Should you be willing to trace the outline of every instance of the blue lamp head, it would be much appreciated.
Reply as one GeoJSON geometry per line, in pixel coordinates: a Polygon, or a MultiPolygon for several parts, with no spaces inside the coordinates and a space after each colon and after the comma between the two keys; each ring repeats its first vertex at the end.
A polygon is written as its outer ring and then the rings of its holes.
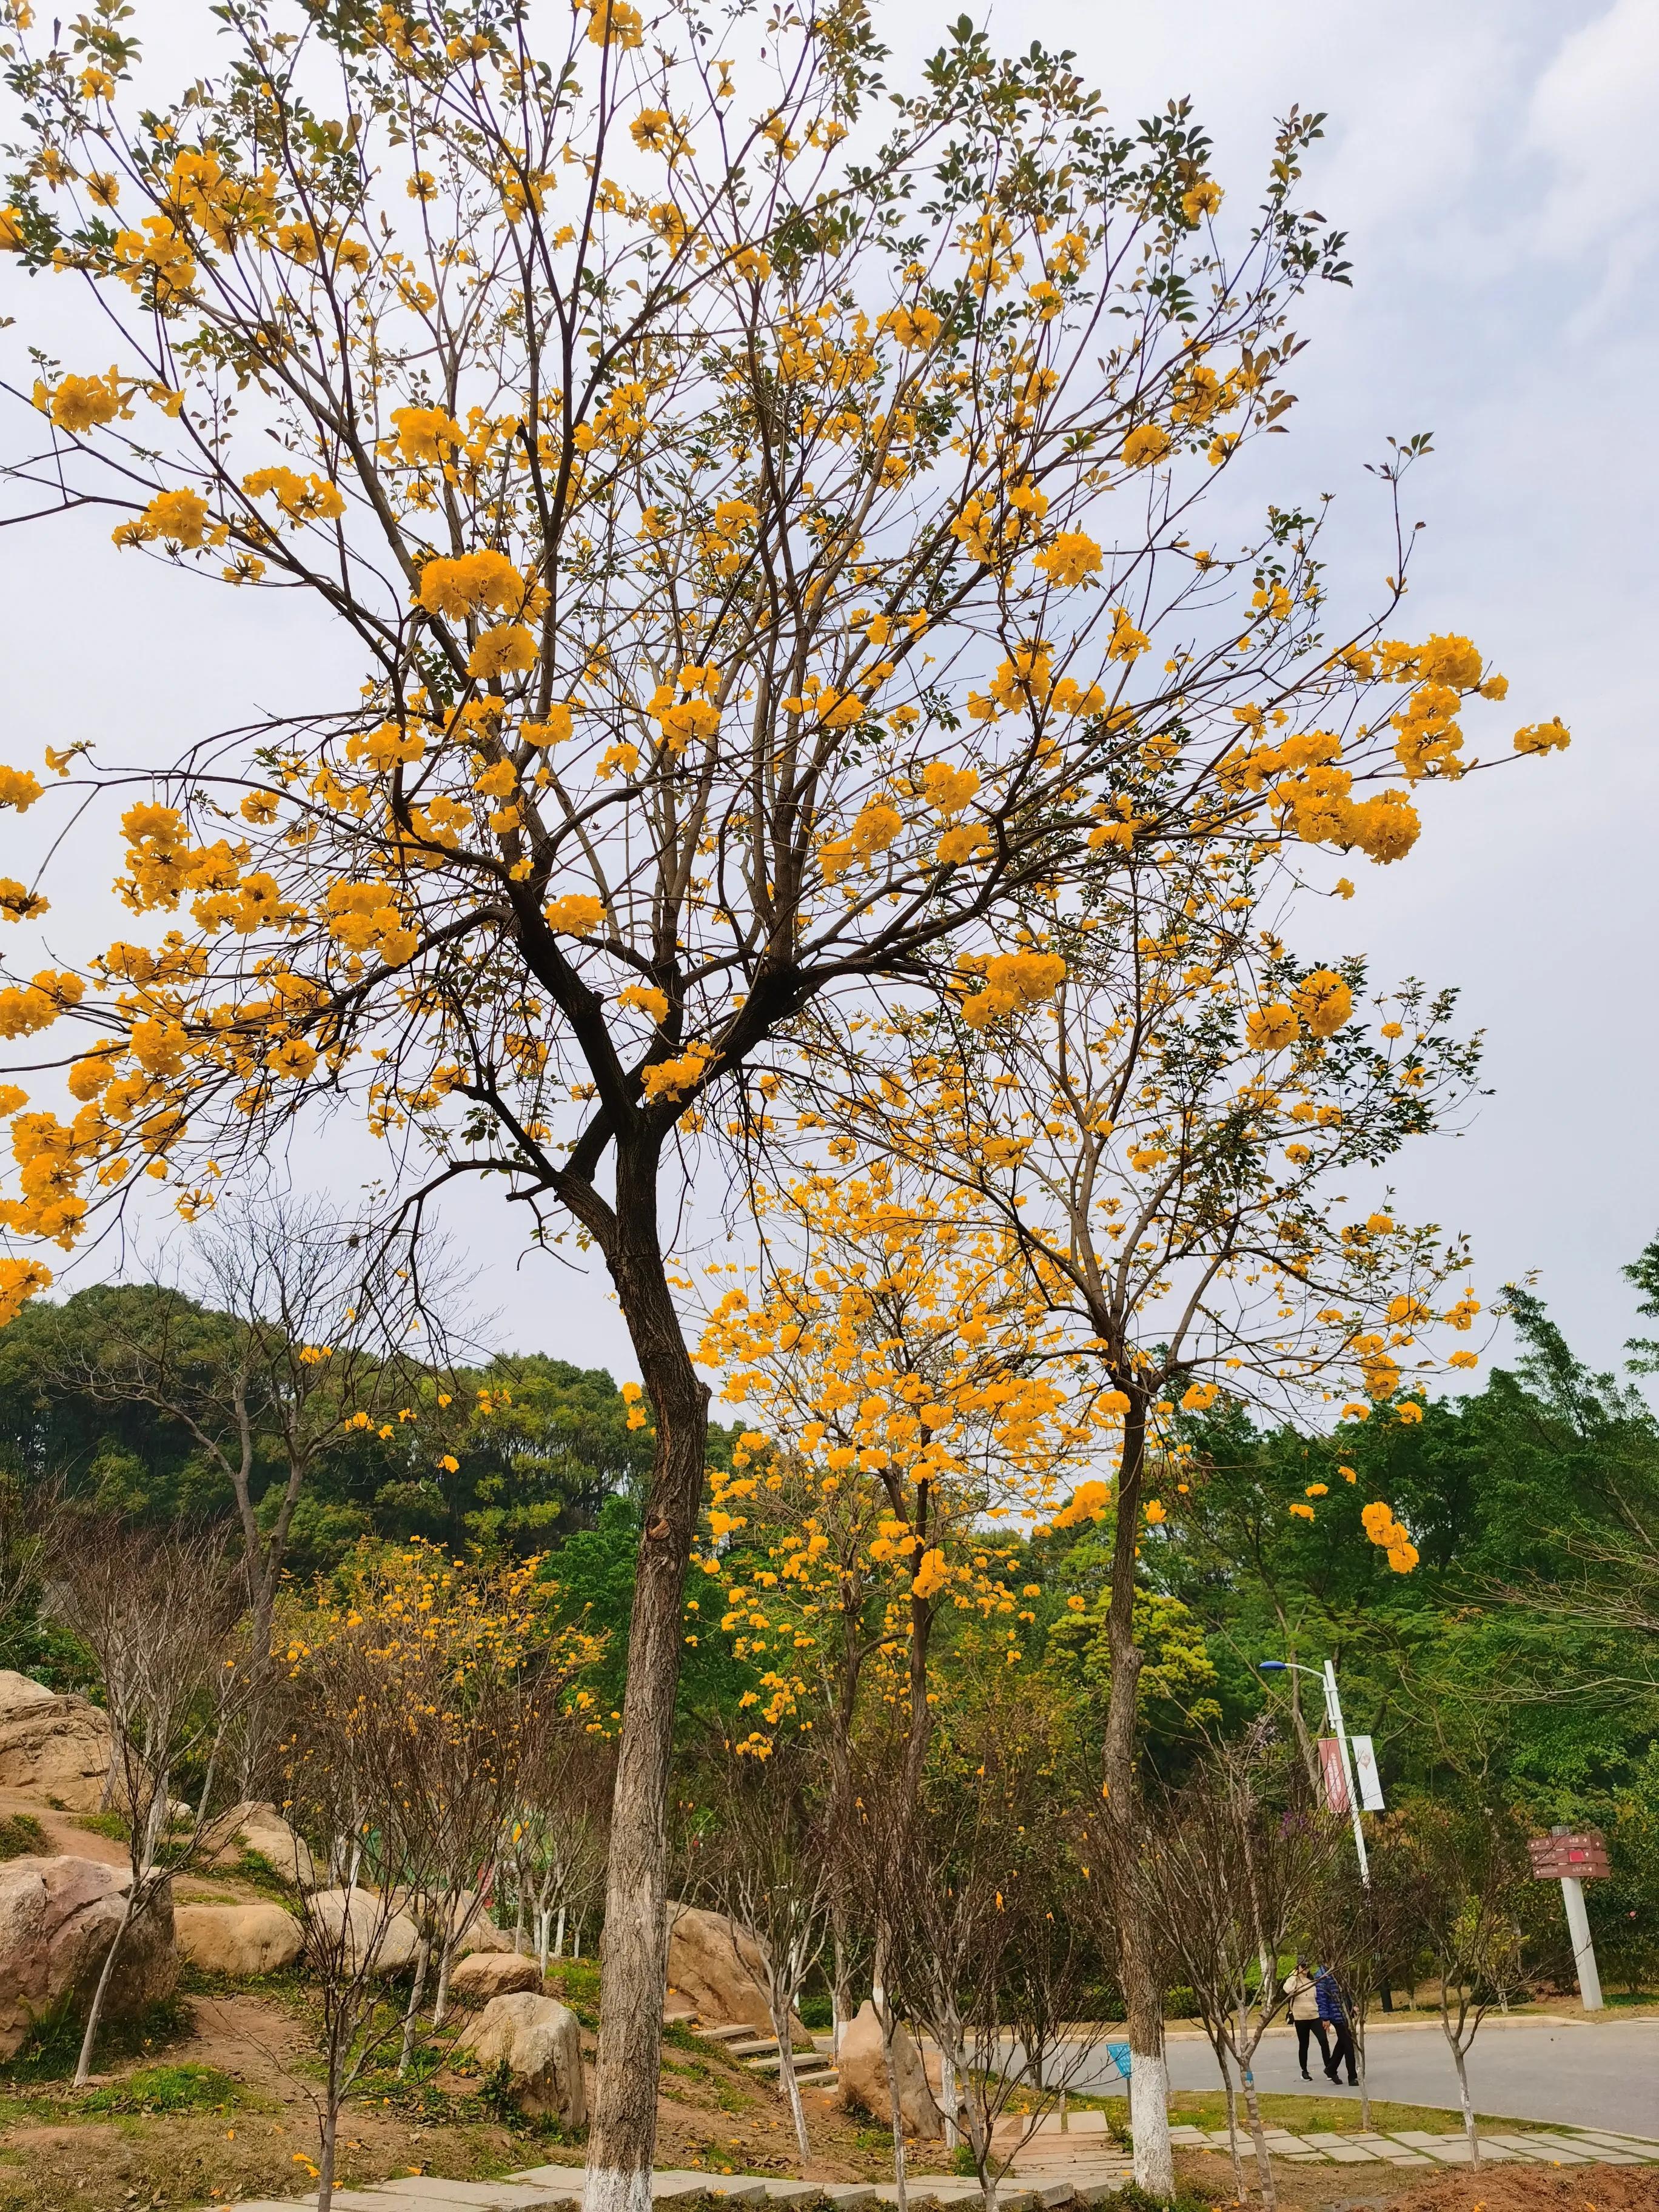
{"type": "Polygon", "coordinates": [[[1268,1659],[1258,1662],[1258,1670],[1263,1672],[1288,1671],[1287,1662],[1268,1659]]]}

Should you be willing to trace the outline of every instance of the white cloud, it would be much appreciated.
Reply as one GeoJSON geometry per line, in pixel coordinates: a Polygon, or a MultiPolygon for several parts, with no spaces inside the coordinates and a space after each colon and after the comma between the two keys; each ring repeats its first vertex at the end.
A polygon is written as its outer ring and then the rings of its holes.
{"type": "Polygon", "coordinates": [[[1652,117],[1659,100],[1659,0],[1615,0],[1607,12],[1565,38],[1535,85],[1527,116],[1526,141],[1552,163],[1554,172],[1541,210],[1540,243],[1557,251],[1580,250],[1587,240],[1629,230],[1632,219],[1659,199],[1659,170],[1651,159],[1652,117]]]}

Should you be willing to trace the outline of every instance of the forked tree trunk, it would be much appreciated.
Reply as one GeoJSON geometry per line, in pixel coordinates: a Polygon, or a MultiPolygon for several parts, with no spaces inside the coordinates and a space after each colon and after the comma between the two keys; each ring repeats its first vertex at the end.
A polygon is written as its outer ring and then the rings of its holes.
{"type": "Polygon", "coordinates": [[[605,1252],[657,1426],[653,1464],[638,1551],[607,1876],[599,2034],[585,2202],[586,2212],[649,2212],[666,1967],[666,1831],[671,1748],[681,1647],[684,1587],[702,1493],[708,1395],[689,1357],[666,1281],[656,1233],[656,1161],[621,1148],[618,1153],[616,1218],[605,1252]]]}
{"type": "Polygon", "coordinates": [[[1168,2079],[1163,2035],[1163,1992],[1156,1965],[1157,1951],[1136,1868],[1141,1826],[1135,1749],[1137,1691],[1143,1660],[1133,1634],[1136,1544],[1143,1473],[1145,1403],[1137,1394],[1125,1423],[1125,1440],[1118,1483],[1110,1603],[1107,1608],[1110,1673],[1103,1752],[1103,1827],[1118,1916],[1118,1965],[1132,2057],[1129,2101],[1135,2183],[1152,2195],[1168,2198],[1176,2192],[1168,2115],[1168,2079]]]}

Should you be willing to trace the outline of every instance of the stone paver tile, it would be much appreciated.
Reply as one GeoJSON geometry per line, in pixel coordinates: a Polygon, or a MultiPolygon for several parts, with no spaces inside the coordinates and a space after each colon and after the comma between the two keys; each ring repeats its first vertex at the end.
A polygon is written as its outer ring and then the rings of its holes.
{"type": "Polygon", "coordinates": [[[829,2183],[823,2185],[822,2194],[831,2205],[839,2208],[841,2212],[863,2212],[863,2209],[878,2202],[876,2185],[864,2183],[829,2183]]]}
{"type": "Polygon", "coordinates": [[[514,2183],[549,2191],[573,2188],[580,2193],[585,2183],[585,2168],[580,2166],[550,2163],[512,2173],[507,2179],[514,2183]]]}
{"type": "Polygon", "coordinates": [[[1333,2162],[1348,2164],[1377,2162],[1386,2158],[1386,2153],[1363,2144],[1347,2142],[1345,2139],[1339,2146],[1334,2144],[1327,2148],[1326,2155],[1333,2162]]]}
{"type": "Polygon", "coordinates": [[[1659,2141],[1620,2132],[1589,2129],[1576,2129],[1571,2131],[1573,2137],[1599,2143],[1604,2143],[1651,2159],[1659,2157],[1659,2141]]]}
{"type": "MultiPolygon", "coordinates": [[[[404,2201],[388,2195],[379,2186],[367,2190],[334,2190],[331,2202],[338,2212],[398,2212],[401,2204],[406,2211],[404,2201]]],[[[304,2201],[308,2204],[316,2201],[309,2198],[304,2201]]]]}
{"type": "Polygon", "coordinates": [[[768,2177],[765,2185],[766,2202],[776,2204],[796,2204],[815,2199],[820,2195],[820,2187],[817,2183],[795,2179],[768,2177]]]}
{"type": "Polygon", "coordinates": [[[557,2201],[551,2193],[535,2185],[513,2181],[475,2182],[424,2175],[403,2177],[379,2185],[380,2194],[422,2204],[475,2208],[475,2212],[542,2212],[557,2201]]]}
{"type": "Polygon", "coordinates": [[[706,2178],[704,2185],[708,2192],[729,2203],[759,2203],[764,2201],[767,2185],[764,2179],[736,2175],[711,2175],[706,2178]]]}

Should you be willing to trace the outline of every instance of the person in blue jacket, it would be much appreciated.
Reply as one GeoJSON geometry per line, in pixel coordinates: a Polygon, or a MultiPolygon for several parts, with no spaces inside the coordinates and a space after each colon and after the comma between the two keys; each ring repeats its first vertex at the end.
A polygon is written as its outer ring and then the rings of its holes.
{"type": "Polygon", "coordinates": [[[1327,1966],[1316,1969],[1315,1984],[1319,2020],[1328,2028],[1332,2038],[1331,2055],[1324,2070],[1334,2083],[1340,2079],[1340,2069],[1346,2062],[1347,2084],[1358,2087],[1355,2049],[1345,2007],[1334,1975],[1327,1966]]]}

